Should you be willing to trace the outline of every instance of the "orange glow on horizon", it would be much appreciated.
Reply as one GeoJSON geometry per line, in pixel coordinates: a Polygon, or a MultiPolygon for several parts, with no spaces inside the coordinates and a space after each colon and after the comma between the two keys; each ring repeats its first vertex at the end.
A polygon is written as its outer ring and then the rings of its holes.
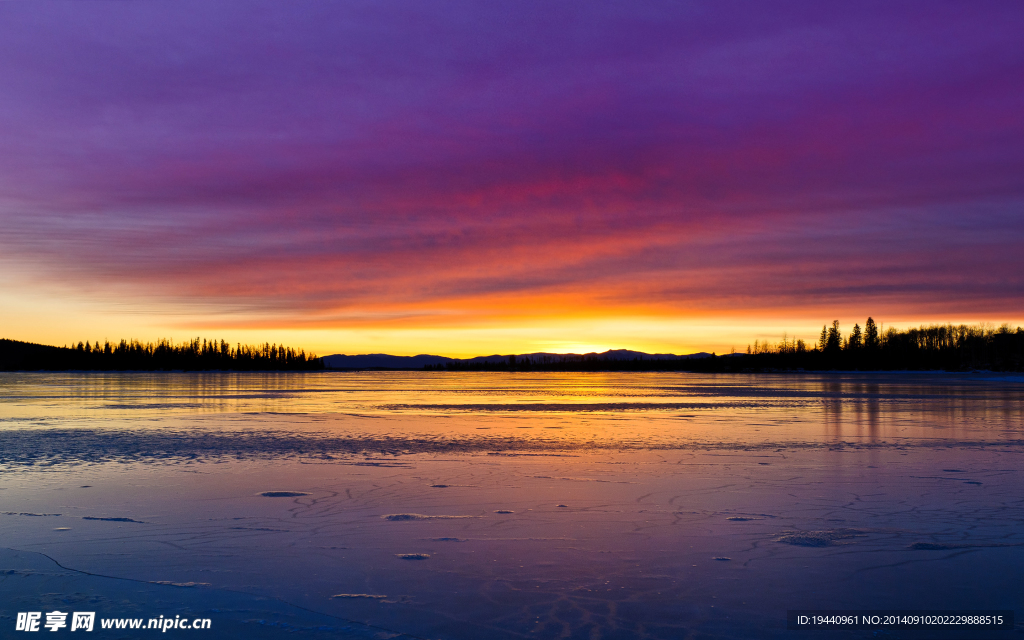
{"type": "MultiPolygon", "coordinates": [[[[636,308],[604,308],[584,305],[582,295],[575,310],[566,296],[534,296],[506,297],[502,304],[472,305],[468,298],[440,313],[408,313],[402,318],[297,318],[285,312],[273,317],[222,309],[178,308],[162,305],[125,309],[95,301],[52,297],[34,291],[16,296],[0,294],[0,337],[60,346],[82,340],[99,341],[137,338],[146,342],[164,338],[180,341],[200,337],[246,343],[272,342],[305,349],[319,355],[381,353],[396,355],[428,354],[456,357],[535,352],[568,353],[602,352],[611,349],[627,349],[651,353],[742,352],[755,341],[777,343],[783,335],[815,344],[822,325],[837,317],[845,333],[868,317],[851,309],[836,314],[817,308],[767,309],[704,309],[675,314],[667,305],[640,305],[636,308]],[[515,306],[514,313],[484,313],[489,309],[503,309],[503,304],[515,306]]],[[[1024,319],[1012,317],[897,313],[883,309],[872,314],[877,324],[901,328],[934,323],[975,324],[980,323],[1024,325],[1024,319]]],[[[375,309],[375,314],[399,311],[375,309]]]]}

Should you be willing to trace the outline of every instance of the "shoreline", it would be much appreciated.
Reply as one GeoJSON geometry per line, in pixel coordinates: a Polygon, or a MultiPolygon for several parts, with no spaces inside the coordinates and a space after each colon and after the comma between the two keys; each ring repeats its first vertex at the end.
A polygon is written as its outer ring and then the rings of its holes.
{"type": "Polygon", "coordinates": [[[927,369],[891,369],[853,370],[823,369],[819,370],[791,369],[698,370],[653,368],[649,369],[594,369],[588,368],[568,369],[425,369],[369,367],[365,368],[329,368],[309,370],[281,369],[20,369],[0,370],[0,374],[221,374],[256,374],[279,373],[297,374],[350,373],[417,373],[440,374],[539,374],[571,373],[592,374],[643,374],[647,373],[672,374],[728,375],[871,375],[929,374],[938,375],[989,375],[1024,374],[1022,370],[973,369],[967,370],[927,369]]]}

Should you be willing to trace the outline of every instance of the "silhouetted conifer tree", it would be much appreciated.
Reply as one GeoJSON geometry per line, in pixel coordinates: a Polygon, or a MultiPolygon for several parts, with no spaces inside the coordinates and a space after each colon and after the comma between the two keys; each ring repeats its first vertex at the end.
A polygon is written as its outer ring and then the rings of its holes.
{"type": "Polygon", "coordinates": [[[858,324],[855,324],[848,341],[847,348],[851,351],[859,351],[863,346],[861,329],[858,324]]]}
{"type": "Polygon", "coordinates": [[[864,346],[866,350],[873,351],[880,347],[878,330],[874,321],[870,316],[866,321],[864,333],[864,346]]]}
{"type": "Polygon", "coordinates": [[[834,320],[831,327],[828,329],[825,347],[825,352],[833,352],[841,350],[842,346],[842,337],[840,331],[839,320],[834,320]]]}

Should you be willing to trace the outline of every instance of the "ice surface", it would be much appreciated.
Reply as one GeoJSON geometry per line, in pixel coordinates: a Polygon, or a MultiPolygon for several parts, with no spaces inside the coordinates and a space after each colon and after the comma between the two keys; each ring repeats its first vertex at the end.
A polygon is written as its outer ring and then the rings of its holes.
{"type": "MultiPolygon", "coordinates": [[[[870,631],[824,636],[785,630],[786,609],[1018,609],[1024,595],[1024,497],[1021,381],[986,376],[696,376],[688,374],[462,375],[403,374],[0,375],[0,637],[7,637],[17,611],[89,610],[106,617],[186,615],[211,618],[218,638],[546,638],[714,638],[870,637],[870,631]]],[[[1006,637],[1006,633],[909,633],[898,637],[1006,637]]]]}

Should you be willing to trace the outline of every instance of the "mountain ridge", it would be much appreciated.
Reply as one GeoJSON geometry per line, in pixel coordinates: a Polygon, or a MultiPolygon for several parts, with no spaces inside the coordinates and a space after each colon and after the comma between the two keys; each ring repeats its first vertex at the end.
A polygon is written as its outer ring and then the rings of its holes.
{"type": "Polygon", "coordinates": [[[543,363],[550,362],[570,362],[582,360],[607,360],[612,361],[635,360],[676,360],[697,359],[710,357],[714,354],[703,352],[681,355],[671,354],[654,354],[624,349],[616,349],[599,353],[591,352],[584,354],[565,354],[542,352],[519,354],[496,354],[463,359],[427,354],[420,354],[413,356],[396,356],[388,354],[363,354],[357,355],[335,354],[321,357],[327,369],[421,369],[427,366],[445,365],[449,363],[466,365],[508,363],[512,357],[517,361],[523,360],[543,363]]]}

